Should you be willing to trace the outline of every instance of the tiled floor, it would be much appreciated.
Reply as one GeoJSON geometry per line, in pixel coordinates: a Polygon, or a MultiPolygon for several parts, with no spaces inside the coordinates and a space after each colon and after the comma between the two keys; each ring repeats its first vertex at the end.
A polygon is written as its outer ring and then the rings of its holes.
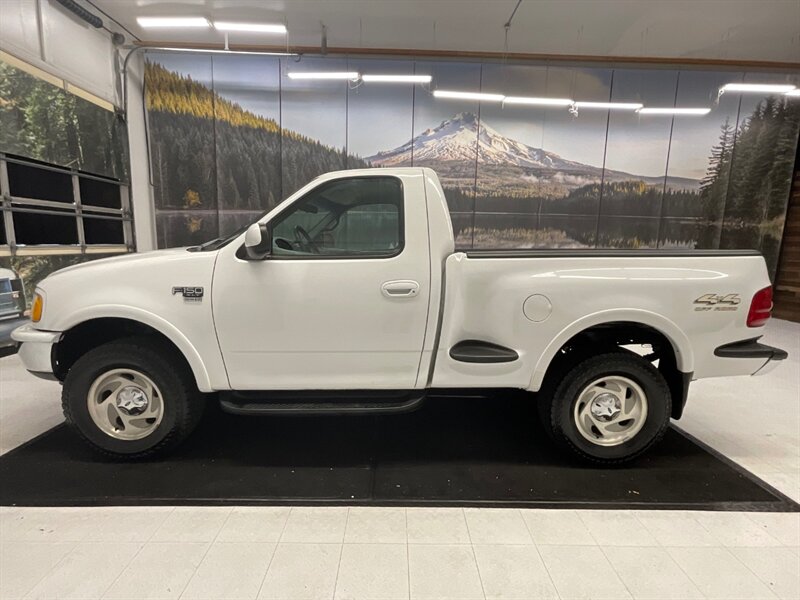
{"type": "MultiPolygon", "coordinates": [[[[110,508],[0,508],[0,598],[183,598],[366,599],[423,598],[573,599],[800,598],[800,514],[667,511],[600,511],[428,508],[302,508],[114,507],[110,508]]],[[[772,321],[765,341],[789,350],[790,362],[765,377],[702,381],[693,385],[688,410],[680,426],[742,464],[790,496],[800,500],[800,325],[772,321]]],[[[0,452],[5,452],[59,422],[58,386],[30,378],[14,358],[0,360],[0,452]]]]}

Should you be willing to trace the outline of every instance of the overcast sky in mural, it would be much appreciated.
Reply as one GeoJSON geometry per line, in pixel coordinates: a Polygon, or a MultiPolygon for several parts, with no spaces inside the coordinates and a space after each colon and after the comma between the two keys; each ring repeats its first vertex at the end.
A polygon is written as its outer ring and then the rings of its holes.
{"type": "MultiPolygon", "coordinates": [[[[213,75],[215,91],[250,111],[281,122],[282,126],[339,149],[347,145],[348,153],[364,157],[401,146],[416,135],[461,112],[475,112],[488,125],[508,138],[556,153],[563,158],[601,167],[605,156],[606,168],[647,176],[663,175],[668,165],[669,175],[699,179],[704,175],[710,150],[726,117],[735,125],[740,97],[729,94],[717,100],[717,91],[724,83],[741,80],[742,74],[719,72],[623,69],[612,73],[611,69],[596,69],[490,64],[465,63],[424,61],[321,58],[290,59],[214,56],[213,75]],[[699,117],[652,116],[629,112],[584,109],[575,117],[565,108],[540,108],[454,100],[436,99],[430,93],[434,88],[501,93],[506,95],[563,97],[577,100],[641,102],[649,106],[712,107],[711,114],[699,117]],[[357,86],[340,81],[299,81],[286,78],[286,70],[354,70],[364,73],[431,73],[433,85],[363,83],[357,86]]],[[[168,68],[211,84],[211,62],[209,56],[161,55],[156,59],[168,68]]],[[[748,108],[762,98],[750,96],[745,101],[748,108]]]]}

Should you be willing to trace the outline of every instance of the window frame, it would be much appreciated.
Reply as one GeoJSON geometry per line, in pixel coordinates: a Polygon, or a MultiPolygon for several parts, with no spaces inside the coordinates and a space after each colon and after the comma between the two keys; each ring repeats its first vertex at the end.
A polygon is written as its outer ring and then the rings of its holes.
{"type": "Polygon", "coordinates": [[[129,253],[135,250],[135,233],[128,186],[126,182],[115,179],[20,156],[0,152],[0,211],[4,215],[0,226],[4,227],[5,243],[0,246],[0,256],[21,256],[111,254],[129,253]],[[8,164],[64,174],[70,178],[71,192],[71,202],[38,199],[12,195],[8,171],[8,164]],[[14,220],[14,214],[61,216],[71,218],[76,228],[77,238],[76,243],[18,243],[14,220]],[[120,208],[110,208],[82,203],[80,182],[87,179],[95,180],[118,187],[120,198],[120,208]],[[84,228],[84,219],[107,220],[118,223],[122,226],[123,243],[87,243],[84,228]]]}
{"type": "MultiPolygon", "coordinates": [[[[309,254],[296,256],[270,253],[266,260],[339,260],[392,259],[402,254],[405,248],[405,193],[403,181],[400,177],[392,175],[378,174],[374,175],[361,175],[349,177],[342,177],[326,181],[313,188],[275,215],[266,223],[269,227],[271,237],[273,232],[273,223],[288,211],[307,198],[309,194],[317,193],[326,187],[338,184],[344,181],[366,179],[394,179],[399,185],[401,200],[398,213],[398,222],[399,232],[398,247],[391,253],[375,253],[328,255],[309,254]]],[[[237,254],[241,254],[244,250],[243,244],[237,254]]]]}

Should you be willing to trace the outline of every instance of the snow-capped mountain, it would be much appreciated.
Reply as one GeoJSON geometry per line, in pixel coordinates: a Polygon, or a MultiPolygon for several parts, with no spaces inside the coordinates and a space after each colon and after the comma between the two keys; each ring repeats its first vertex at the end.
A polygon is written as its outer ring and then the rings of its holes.
{"type": "Polygon", "coordinates": [[[566,160],[554,153],[532,147],[504,136],[489,126],[484,120],[481,124],[475,114],[466,112],[458,114],[435,127],[422,132],[419,136],[400,147],[393,150],[381,152],[366,159],[376,166],[389,166],[407,161],[413,145],[413,156],[415,161],[425,162],[448,161],[474,161],[476,156],[476,137],[479,162],[483,164],[510,165],[532,168],[542,168],[562,170],[585,170],[587,165],[566,160]]]}
{"type": "MultiPolygon", "coordinates": [[[[603,174],[603,168],[568,160],[555,153],[530,146],[502,135],[473,113],[462,112],[444,121],[436,127],[428,129],[407,143],[395,149],[380,152],[365,159],[374,166],[392,166],[409,162],[413,153],[413,163],[443,169],[445,180],[454,163],[473,163],[476,158],[476,139],[478,160],[481,166],[512,166],[517,168],[507,170],[507,177],[519,183],[520,173],[524,173],[523,177],[539,180],[545,179],[564,186],[569,189],[595,181],[599,181],[603,174]]],[[[606,180],[642,180],[651,184],[663,183],[663,176],[638,176],[618,171],[606,170],[606,180]]],[[[668,187],[691,188],[698,186],[696,180],[669,177],[668,187]]],[[[495,169],[494,175],[502,179],[504,175],[495,169]]]]}

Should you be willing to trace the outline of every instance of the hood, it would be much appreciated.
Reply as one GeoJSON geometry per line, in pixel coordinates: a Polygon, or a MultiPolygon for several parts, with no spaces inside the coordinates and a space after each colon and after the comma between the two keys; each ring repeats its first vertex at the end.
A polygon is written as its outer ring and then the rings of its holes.
{"type": "Polygon", "coordinates": [[[148,265],[148,263],[157,263],[161,265],[173,259],[182,259],[191,254],[186,248],[173,248],[141,253],[133,253],[93,260],[63,268],[52,273],[40,283],[40,287],[45,287],[48,282],[59,280],[65,276],[76,274],[87,275],[112,270],[135,268],[148,265]]]}

